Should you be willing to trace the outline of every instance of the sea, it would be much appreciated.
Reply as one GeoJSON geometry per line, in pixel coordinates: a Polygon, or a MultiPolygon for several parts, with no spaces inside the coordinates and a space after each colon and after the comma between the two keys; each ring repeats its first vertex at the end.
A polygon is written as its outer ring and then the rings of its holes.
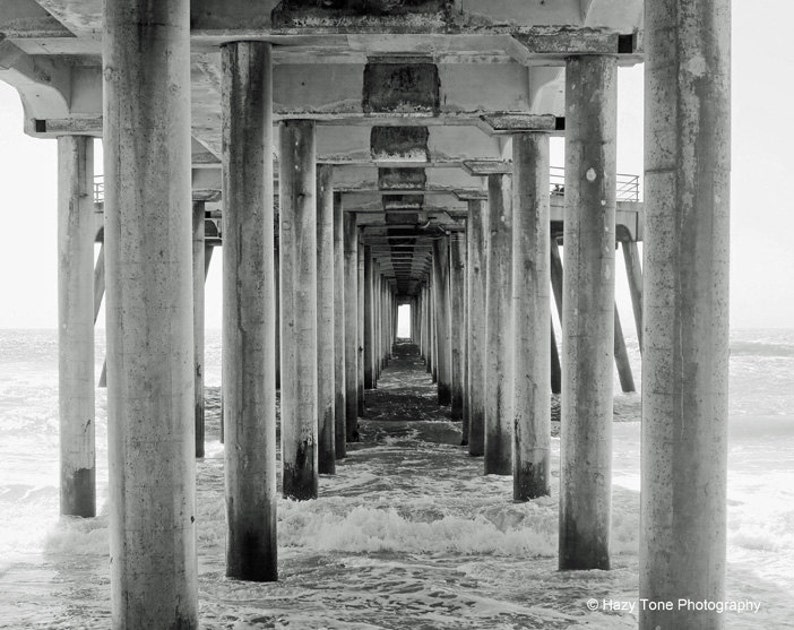
{"type": "MultiPolygon", "coordinates": [[[[510,478],[482,475],[482,460],[470,458],[459,444],[459,425],[433,408],[433,388],[419,365],[407,385],[386,371],[381,388],[410,393],[425,406],[405,406],[403,421],[389,424],[370,420],[362,424],[363,442],[353,448],[334,476],[321,476],[321,498],[307,502],[279,501],[279,583],[253,584],[226,579],[224,566],[223,446],[218,440],[221,342],[219,331],[207,331],[206,376],[208,391],[208,456],[197,463],[197,531],[201,627],[238,630],[261,628],[427,629],[628,628],[637,627],[640,464],[640,394],[615,393],[612,542],[613,566],[611,571],[560,572],[556,570],[559,440],[553,437],[553,495],[527,503],[513,503],[510,478]]],[[[58,465],[57,330],[0,330],[0,629],[110,628],[107,511],[107,425],[105,389],[97,389],[97,472],[99,517],[90,520],[59,518],[58,465]]],[[[794,628],[794,330],[732,330],[731,335],[728,500],[727,594],[725,628],[794,628]]],[[[638,386],[642,380],[636,340],[627,340],[638,386]]],[[[105,342],[97,334],[96,375],[101,371],[105,342]]]]}

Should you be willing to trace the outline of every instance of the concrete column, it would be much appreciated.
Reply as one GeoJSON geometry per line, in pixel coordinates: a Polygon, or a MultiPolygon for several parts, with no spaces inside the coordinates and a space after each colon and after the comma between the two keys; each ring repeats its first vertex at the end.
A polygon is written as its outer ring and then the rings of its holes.
{"type": "Polygon", "coordinates": [[[346,374],[346,325],[345,314],[347,289],[345,280],[344,221],[344,213],[341,194],[335,192],[333,202],[334,282],[334,313],[335,395],[334,423],[335,427],[335,459],[343,459],[346,455],[346,401],[348,394],[348,386],[346,374]]]}
{"type": "Polygon", "coordinates": [[[373,262],[371,252],[369,246],[364,245],[364,273],[363,296],[364,302],[363,309],[363,324],[364,328],[363,335],[364,389],[371,389],[375,387],[373,349],[374,339],[373,290],[373,262]]]}
{"type": "Polygon", "coordinates": [[[195,510],[195,473],[190,116],[190,21],[188,0],[154,3],[148,0],[106,0],[103,4],[103,54],[106,294],[108,385],[107,399],[108,417],[112,626],[116,628],[198,628],[195,510]]]}
{"type": "Polygon", "coordinates": [[[611,507],[611,445],[613,405],[614,264],[616,188],[616,59],[604,56],[569,58],[566,68],[566,145],[564,237],[565,255],[562,308],[562,377],[559,569],[610,569],[609,538],[611,507]]]}
{"type": "Polygon", "coordinates": [[[280,298],[281,294],[280,281],[280,247],[278,233],[274,229],[274,273],[275,299],[275,352],[274,357],[275,361],[275,381],[277,390],[281,389],[281,309],[280,298]]]}
{"type": "Polygon", "coordinates": [[[94,239],[95,233],[93,199],[93,138],[82,136],[58,137],[58,296],[59,342],[60,492],[60,510],[63,515],[89,517],[96,516],[95,479],[94,299],[94,239]]]}
{"type": "Polygon", "coordinates": [[[446,236],[433,241],[433,264],[435,300],[435,324],[436,328],[438,404],[443,405],[450,405],[452,397],[452,352],[451,329],[450,294],[450,272],[449,241],[446,236]]]}
{"type": "Polygon", "coordinates": [[[333,166],[326,164],[317,166],[317,303],[318,323],[317,336],[318,398],[319,474],[334,474],[336,457],[335,440],[335,413],[336,397],[335,374],[336,369],[335,346],[335,313],[334,220],[333,166]]]}
{"type": "MultiPolygon", "coordinates": [[[[720,601],[725,599],[727,423],[728,419],[730,143],[730,63],[731,21],[729,0],[668,0],[645,5],[646,45],[646,205],[643,360],[642,493],[640,548],[640,596],[658,601],[682,599],[720,601]]],[[[676,609],[672,611],[640,611],[640,628],[672,627],[686,630],[723,628],[725,615],[714,612],[695,612],[676,609]]]]}
{"type": "Polygon", "coordinates": [[[642,335],[643,321],[642,298],[642,282],[643,282],[640,256],[637,243],[632,241],[625,241],[621,244],[628,280],[640,351],[642,352],[642,335]]]}
{"type": "Polygon", "coordinates": [[[204,458],[205,424],[204,367],[204,357],[205,297],[205,206],[204,202],[194,202],[193,207],[193,315],[195,404],[195,454],[197,458],[204,458]]]}
{"type": "Polygon", "coordinates": [[[227,576],[241,580],[274,581],[277,577],[276,502],[276,443],[274,228],[272,142],[272,69],[271,46],[263,42],[237,42],[222,46],[223,184],[223,413],[227,524],[227,576]]]}
{"type": "Polygon", "coordinates": [[[451,414],[453,420],[463,420],[464,377],[465,369],[465,286],[464,282],[466,249],[465,235],[461,233],[450,236],[450,294],[451,352],[451,414]]]}
{"type": "Polygon", "coordinates": [[[433,383],[438,383],[438,362],[439,358],[438,337],[438,304],[437,283],[433,274],[430,285],[431,303],[431,344],[432,348],[431,352],[432,356],[432,370],[431,375],[433,383]]]}
{"type": "Polygon", "coordinates": [[[462,437],[461,446],[467,446],[468,442],[470,418],[469,399],[468,348],[469,331],[470,327],[469,320],[469,288],[468,267],[471,256],[471,249],[468,236],[468,228],[464,235],[465,246],[463,252],[464,266],[461,281],[463,298],[462,353],[463,353],[461,370],[462,374],[462,437]]]}
{"type": "Polygon", "coordinates": [[[468,267],[469,287],[469,321],[468,358],[470,419],[468,441],[470,456],[482,456],[484,452],[485,406],[484,374],[485,370],[485,318],[487,243],[489,235],[487,229],[487,214],[485,203],[480,200],[470,200],[468,204],[468,237],[471,249],[471,256],[468,267]]]}
{"type": "Polygon", "coordinates": [[[513,216],[511,178],[507,175],[488,175],[488,193],[489,197],[488,228],[490,235],[487,252],[486,274],[485,337],[485,379],[484,388],[485,434],[484,442],[485,474],[512,475],[512,465],[513,432],[512,423],[512,387],[511,376],[513,341],[511,322],[512,301],[512,248],[513,216]]]}
{"type": "Polygon", "coordinates": [[[377,382],[380,378],[381,354],[381,324],[382,320],[381,297],[381,284],[380,265],[373,257],[372,266],[372,314],[372,360],[373,388],[377,388],[377,382]]]}
{"type": "Polygon", "coordinates": [[[357,366],[358,374],[357,378],[358,400],[358,415],[363,417],[365,413],[365,362],[364,358],[365,312],[365,251],[364,246],[360,239],[360,234],[359,232],[357,271],[357,291],[358,303],[357,308],[358,312],[357,321],[358,336],[357,359],[357,366]]]}
{"type": "MultiPolygon", "coordinates": [[[[358,367],[359,328],[358,305],[358,237],[355,214],[349,213],[344,213],[343,225],[344,233],[345,279],[344,293],[345,303],[345,314],[344,318],[345,330],[345,410],[345,442],[352,442],[356,440],[359,410],[358,367]]],[[[340,444],[337,440],[337,450],[340,444]]]]}
{"type": "Polygon", "coordinates": [[[315,122],[308,120],[289,120],[280,123],[280,167],[279,192],[281,319],[281,362],[282,366],[281,411],[281,426],[283,469],[283,493],[285,497],[300,500],[317,498],[318,489],[318,397],[317,360],[318,338],[317,311],[317,199],[315,122]]]}
{"type": "Polygon", "coordinates": [[[549,140],[547,135],[527,133],[513,135],[513,319],[514,323],[513,406],[514,431],[513,470],[513,495],[515,500],[524,501],[550,494],[550,429],[551,366],[549,333],[551,329],[550,312],[550,255],[549,140]]]}

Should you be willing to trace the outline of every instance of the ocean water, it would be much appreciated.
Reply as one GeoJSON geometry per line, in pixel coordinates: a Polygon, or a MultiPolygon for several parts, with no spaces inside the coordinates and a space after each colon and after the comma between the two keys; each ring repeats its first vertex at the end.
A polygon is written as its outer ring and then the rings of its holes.
{"type": "MultiPolygon", "coordinates": [[[[303,503],[279,501],[280,582],[256,585],[224,578],[223,446],[217,440],[220,370],[220,340],[218,332],[207,332],[208,457],[198,463],[197,526],[202,627],[211,629],[292,628],[494,628],[636,628],[637,612],[588,610],[587,599],[636,602],[639,524],[640,395],[616,393],[613,472],[613,571],[556,572],[558,490],[555,475],[551,497],[523,504],[512,503],[510,478],[481,475],[481,460],[469,458],[459,446],[459,428],[433,403],[433,391],[422,369],[396,377],[385,373],[376,397],[408,393],[397,421],[368,420],[362,427],[364,442],[352,449],[334,477],[321,477],[321,499],[303,503]]],[[[97,470],[100,517],[84,520],[58,518],[57,331],[0,331],[0,628],[109,628],[106,409],[105,390],[97,390],[97,470]]],[[[727,628],[794,628],[794,330],[741,330],[732,332],[728,512],[728,599],[759,604],[758,613],[725,612],[727,628]]],[[[639,356],[636,341],[628,344],[639,386],[639,356]]],[[[98,335],[96,373],[100,372],[104,348],[98,335]]],[[[553,438],[553,470],[559,465],[559,441],[553,438]]]]}

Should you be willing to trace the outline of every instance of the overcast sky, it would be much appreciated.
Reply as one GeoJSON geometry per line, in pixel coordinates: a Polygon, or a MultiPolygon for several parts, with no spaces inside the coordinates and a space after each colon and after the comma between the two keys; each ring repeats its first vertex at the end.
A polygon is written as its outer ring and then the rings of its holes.
{"type": "MultiPolygon", "coordinates": [[[[787,185],[794,173],[794,118],[790,116],[794,59],[789,30],[794,11],[790,0],[733,0],[733,153],[731,243],[731,323],[734,328],[794,327],[794,204],[787,185]]],[[[35,140],[23,135],[22,109],[16,91],[0,81],[0,189],[2,196],[2,240],[0,246],[0,328],[53,328],[57,326],[56,194],[57,180],[55,140],[35,140]]],[[[642,91],[643,79],[642,66],[620,72],[618,172],[642,174],[642,91]]],[[[217,328],[221,326],[220,256],[214,257],[207,287],[207,327],[217,328]]],[[[631,331],[631,318],[622,259],[618,252],[617,294],[624,326],[631,331]]],[[[552,150],[552,163],[562,165],[559,145],[552,150]]]]}

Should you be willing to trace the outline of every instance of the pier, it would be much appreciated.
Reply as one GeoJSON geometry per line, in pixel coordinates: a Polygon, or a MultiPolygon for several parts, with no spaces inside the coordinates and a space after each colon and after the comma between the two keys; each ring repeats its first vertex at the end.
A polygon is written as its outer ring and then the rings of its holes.
{"type": "MultiPolygon", "coordinates": [[[[224,444],[227,578],[264,583],[279,580],[278,485],[289,500],[312,501],[323,494],[322,474],[334,474],[389,397],[380,390],[392,363],[427,371],[436,407],[462,428],[457,447],[488,474],[513,479],[504,502],[548,501],[552,480],[550,399],[560,394],[558,571],[611,568],[613,372],[623,392],[636,389],[615,300],[615,265],[625,265],[642,357],[642,492],[639,597],[657,601],[725,599],[730,121],[730,10],[728,0],[391,1],[9,0],[0,7],[0,78],[17,89],[24,105],[26,134],[58,142],[59,347],[62,515],[96,517],[94,399],[98,381],[107,386],[109,436],[111,600],[114,628],[199,628],[195,462],[205,454],[204,281],[212,260],[223,260],[223,368],[221,437],[224,444]],[[645,173],[621,174],[616,169],[618,68],[642,63],[645,74],[645,173]],[[107,336],[106,374],[94,374],[93,328],[104,299],[107,336]],[[549,142],[564,137],[565,168],[550,165],[549,142]],[[400,311],[410,319],[410,346],[396,338],[400,311]],[[95,179],[93,140],[101,139],[105,163],[95,179]],[[554,335],[552,307],[561,321],[561,335],[554,335]]],[[[722,628],[718,612],[655,608],[641,611],[639,628],[722,628]]]]}

